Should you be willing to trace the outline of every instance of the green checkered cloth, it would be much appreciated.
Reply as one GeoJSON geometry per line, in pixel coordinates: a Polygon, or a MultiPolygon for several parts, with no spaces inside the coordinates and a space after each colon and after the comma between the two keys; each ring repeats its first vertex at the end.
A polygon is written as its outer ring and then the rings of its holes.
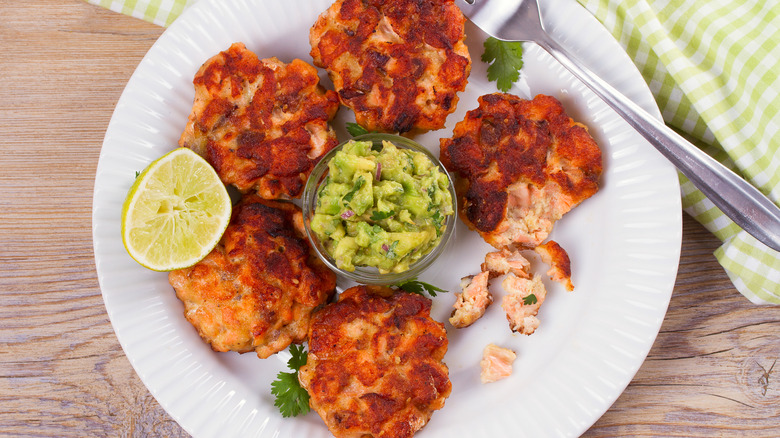
{"type": "MultiPolygon", "coordinates": [[[[701,148],[755,185],[777,205],[780,198],[780,46],[780,3],[776,0],[579,0],[616,38],[634,61],[651,89],[666,123],[701,148]]],[[[714,254],[738,290],[754,303],[780,303],[780,253],[767,247],[738,227],[685,178],[680,176],[683,209],[724,242],[714,254]]]]}
{"type": "Polygon", "coordinates": [[[85,0],[89,3],[101,6],[116,12],[142,19],[155,24],[166,27],[172,23],[187,7],[197,2],[197,0],[85,0]]]}
{"type": "MultiPolygon", "coordinates": [[[[776,203],[780,202],[780,86],[780,3],[776,0],[578,0],[613,34],[634,61],[654,95],[666,123],[702,149],[753,183],[776,203]]],[[[680,176],[683,208],[724,242],[714,254],[738,290],[754,303],[780,303],[780,254],[762,244],[735,225],[685,178],[680,176]]],[[[187,7],[198,0],[85,0],[92,3],[166,27],[187,7]]]]}

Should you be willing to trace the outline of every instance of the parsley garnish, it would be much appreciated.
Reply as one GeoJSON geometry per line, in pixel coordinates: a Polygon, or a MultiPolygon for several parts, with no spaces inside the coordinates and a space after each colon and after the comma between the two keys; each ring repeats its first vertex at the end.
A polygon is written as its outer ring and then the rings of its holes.
{"type": "Polygon", "coordinates": [[[303,346],[292,344],[290,348],[291,357],[286,365],[295,372],[279,372],[276,380],[271,383],[271,392],[275,397],[274,406],[278,407],[283,417],[289,417],[309,413],[309,394],[300,384],[298,378],[298,372],[301,366],[306,364],[308,355],[303,346]]]}
{"type": "Polygon", "coordinates": [[[346,129],[351,136],[356,137],[362,135],[367,134],[370,132],[368,130],[356,123],[354,123],[348,122],[350,123],[346,123],[346,129]]]}
{"type": "Polygon", "coordinates": [[[135,171],[135,177],[137,180],[138,176],[142,173],[139,171],[135,171]]]}
{"type": "Polygon", "coordinates": [[[537,297],[534,295],[536,294],[529,294],[523,298],[523,304],[528,305],[532,305],[537,303],[537,297]]]}
{"type": "Polygon", "coordinates": [[[519,78],[520,70],[523,66],[522,53],[522,42],[507,41],[503,41],[490,37],[485,40],[483,45],[485,50],[481,58],[483,62],[490,64],[487,70],[488,76],[488,80],[497,82],[497,88],[503,92],[507,92],[519,78]]]}
{"type": "Polygon", "coordinates": [[[395,210],[391,210],[386,212],[375,211],[373,212],[370,218],[373,221],[378,221],[389,218],[395,214],[395,210]]]}
{"type": "Polygon", "coordinates": [[[424,296],[423,291],[427,292],[431,297],[436,297],[437,292],[447,292],[446,290],[438,288],[430,284],[420,281],[415,278],[396,284],[398,288],[407,292],[419,294],[424,296]]]}

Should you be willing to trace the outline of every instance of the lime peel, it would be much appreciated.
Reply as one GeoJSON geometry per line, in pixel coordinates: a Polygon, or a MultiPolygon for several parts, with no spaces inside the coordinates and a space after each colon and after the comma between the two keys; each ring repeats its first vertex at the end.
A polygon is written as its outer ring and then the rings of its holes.
{"type": "Polygon", "coordinates": [[[188,148],[177,148],[153,162],[139,174],[129,191],[123,206],[121,229],[124,246],[130,256],[143,266],[156,271],[170,271],[191,266],[206,257],[218,243],[230,220],[232,205],[226,188],[215,171],[208,162],[188,148]]]}

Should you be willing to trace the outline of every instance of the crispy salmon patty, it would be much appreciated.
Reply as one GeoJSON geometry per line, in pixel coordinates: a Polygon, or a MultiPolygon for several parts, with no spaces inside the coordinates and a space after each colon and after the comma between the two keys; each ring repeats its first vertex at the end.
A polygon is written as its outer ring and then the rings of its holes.
{"type": "Polygon", "coordinates": [[[437,130],[443,127],[448,114],[455,110],[458,99],[457,93],[464,90],[471,68],[471,60],[465,42],[465,18],[452,0],[337,0],[330,8],[320,15],[310,32],[311,54],[314,64],[327,70],[342,103],[354,111],[357,123],[370,131],[397,132],[437,130]]]}
{"type": "Polygon", "coordinates": [[[489,243],[499,249],[519,247],[532,248],[541,244],[551,231],[554,223],[572,208],[597,192],[599,178],[602,172],[601,152],[585,126],[572,120],[558,100],[550,96],[538,95],[531,101],[508,94],[497,93],[479,97],[479,107],[468,112],[464,120],[455,125],[452,138],[440,139],[441,160],[447,169],[456,174],[456,188],[459,198],[460,216],[469,227],[476,230],[489,243]]]}
{"type": "Polygon", "coordinates": [[[191,148],[211,163],[225,184],[232,184],[244,193],[254,191],[261,197],[268,199],[299,197],[312,168],[323,155],[338,144],[335,133],[328,123],[335,115],[339,107],[337,94],[320,86],[318,73],[314,66],[297,59],[286,65],[275,58],[260,59],[240,43],[235,43],[227,50],[219,53],[204,63],[194,78],[195,100],[188,122],[179,142],[180,146],[191,148]]]}
{"type": "Polygon", "coordinates": [[[304,234],[300,209],[292,203],[264,200],[254,196],[245,196],[233,210],[233,217],[220,243],[204,260],[189,268],[169,272],[169,282],[174,288],[178,298],[184,303],[186,319],[194,325],[200,335],[216,351],[256,352],[259,357],[265,358],[288,347],[289,343],[302,343],[307,337],[312,310],[329,300],[335,292],[336,276],[313,253],[304,234]]]}
{"type": "Polygon", "coordinates": [[[431,300],[419,295],[402,292],[379,286],[357,286],[343,291],[336,303],[330,304],[314,314],[309,334],[309,350],[307,364],[300,369],[299,379],[310,395],[310,405],[323,419],[335,437],[410,437],[427,423],[433,412],[441,408],[452,390],[447,367],[442,361],[448,346],[444,325],[430,318],[431,300]]]}

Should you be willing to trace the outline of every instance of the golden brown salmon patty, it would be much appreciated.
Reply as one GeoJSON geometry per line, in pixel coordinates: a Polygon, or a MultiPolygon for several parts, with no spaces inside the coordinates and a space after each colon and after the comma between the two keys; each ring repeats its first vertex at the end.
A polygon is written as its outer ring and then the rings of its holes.
{"type": "Polygon", "coordinates": [[[204,260],[189,268],[170,272],[169,280],[180,300],[184,303],[186,319],[194,325],[203,339],[216,351],[236,351],[242,353],[254,350],[262,359],[288,347],[289,343],[300,343],[306,339],[312,311],[334,295],[336,277],[313,253],[304,234],[300,209],[292,203],[263,200],[253,195],[247,195],[234,208],[233,217],[220,243],[204,260]]]}
{"type": "Polygon", "coordinates": [[[337,0],[330,8],[320,15],[310,32],[311,54],[314,64],[327,70],[342,103],[355,111],[356,122],[371,131],[397,132],[437,130],[443,127],[448,114],[455,110],[458,99],[457,93],[464,90],[471,68],[471,60],[465,43],[464,16],[452,0],[337,0]]]}
{"type": "Polygon", "coordinates": [[[309,334],[309,350],[307,364],[300,369],[299,379],[310,395],[310,406],[322,417],[332,434],[338,437],[410,437],[427,423],[433,411],[442,408],[451,391],[448,369],[442,360],[447,350],[448,343],[444,325],[430,318],[431,299],[379,286],[356,286],[343,292],[336,303],[330,304],[314,314],[309,334]]]}
{"type": "Polygon", "coordinates": [[[456,188],[458,193],[461,219],[472,229],[476,229],[485,240],[498,249],[514,247],[536,247],[547,237],[555,221],[579,203],[596,193],[602,169],[601,152],[585,126],[572,120],[556,98],[539,94],[532,100],[525,100],[513,95],[497,93],[480,97],[478,108],[468,112],[464,120],[455,125],[452,138],[440,140],[441,160],[446,168],[457,175],[456,188]]]}
{"type": "Polygon", "coordinates": [[[285,65],[276,58],[260,59],[240,43],[234,43],[229,49],[216,55],[204,63],[194,78],[195,98],[193,109],[179,144],[192,149],[209,161],[226,184],[234,184],[242,193],[255,189],[259,196],[270,199],[299,197],[314,164],[328,151],[338,144],[335,133],[328,124],[338,111],[338,98],[334,91],[327,91],[320,85],[317,68],[299,59],[285,65]]]}

